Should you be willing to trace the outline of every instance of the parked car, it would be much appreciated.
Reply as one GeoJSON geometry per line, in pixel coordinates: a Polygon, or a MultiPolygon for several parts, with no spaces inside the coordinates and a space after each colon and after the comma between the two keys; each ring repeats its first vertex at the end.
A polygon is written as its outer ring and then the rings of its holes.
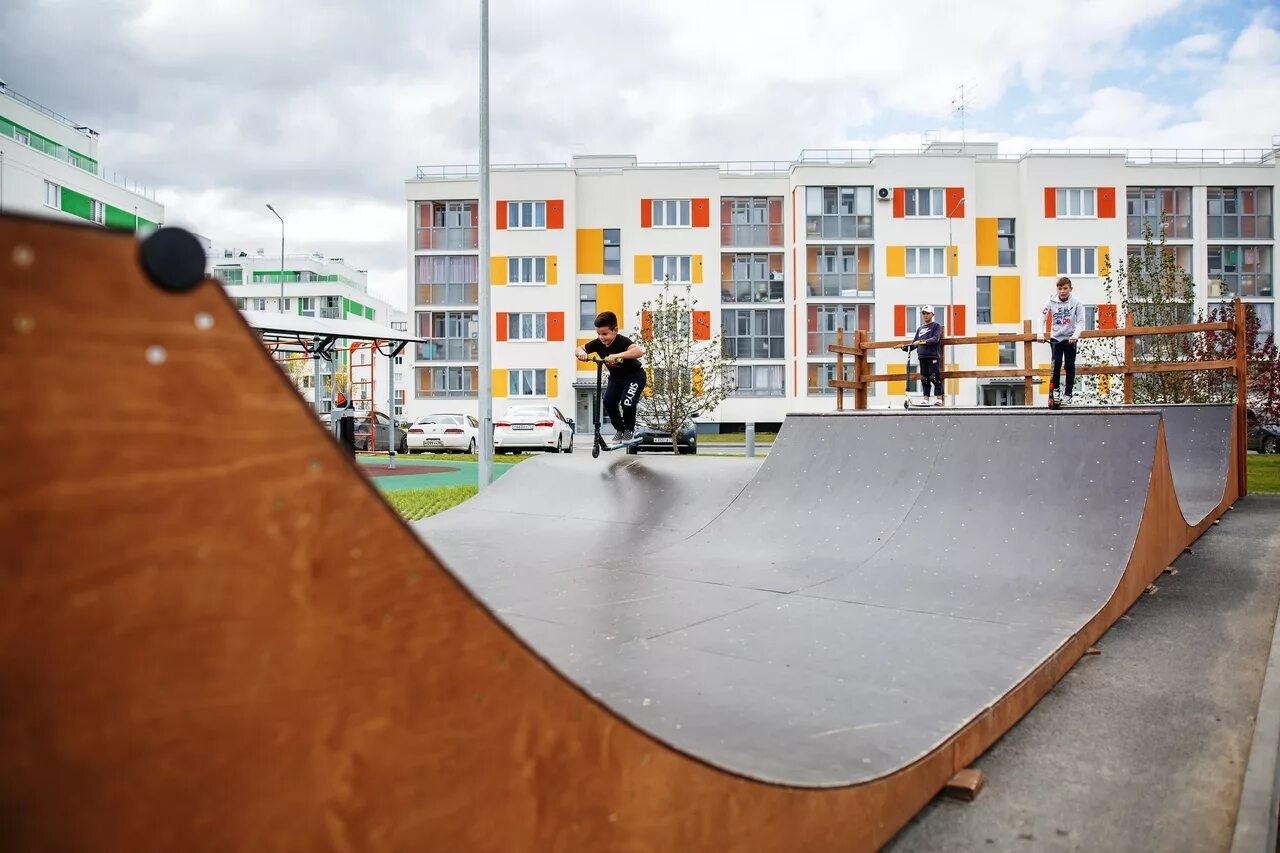
{"type": "Polygon", "coordinates": [[[494,422],[494,447],[496,452],[501,453],[522,450],[541,450],[557,452],[573,452],[574,422],[563,415],[555,406],[543,404],[512,405],[502,417],[494,422]]]}
{"type": "MultiPolygon", "coordinates": [[[[634,434],[641,441],[626,450],[630,454],[636,454],[642,451],[658,451],[671,453],[672,437],[670,432],[653,424],[638,424],[634,434]]],[[[700,413],[694,412],[685,418],[676,435],[678,454],[697,454],[697,439],[696,426],[693,419],[700,413]]]]}
{"type": "Polygon", "coordinates": [[[1270,423],[1264,423],[1254,410],[1247,410],[1247,449],[1266,454],[1272,454],[1280,452],[1280,424],[1270,423]]]}
{"type": "MultiPolygon", "coordinates": [[[[388,447],[388,437],[392,428],[391,420],[383,411],[373,411],[373,423],[376,427],[376,432],[370,421],[370,411],[355,410],[354,417],[355,447],[357,451],[386,451],[388,447]],[[374,438],[373,442],[369,441],[372,433],[374,438]]],[[[394,431],[397,453],[408,453],[407,430],[397,425],[394,431]]],[[[335,412],[326,412],[319,416],[323,426],[332,432],[332,418],[335,412]]]]}
{"type": "Polygon", "coordinates": [[[441,450],[471,453],[476,453],[479,428],[477,419],[469,415],[454,413],[437,413],[420,418],[409,427],[407,433],[408,448],[410,453],[434,450],[441,450]]]}

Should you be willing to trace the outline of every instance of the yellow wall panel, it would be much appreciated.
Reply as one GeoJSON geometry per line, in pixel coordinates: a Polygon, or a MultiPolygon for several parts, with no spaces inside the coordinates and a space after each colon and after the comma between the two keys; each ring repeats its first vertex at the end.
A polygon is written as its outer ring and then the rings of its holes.
{"type": "Polygon", "coordinates": [[[496,398],[501,397],[506,398],[508,391],[508,370],[496,368],[492,370],[492,396],[496,398]]]}
{"type": "Polygon", "coordinates": [[[576,271],[578,275],[603,275],[603,229],[577,229],[576,271]]]}
{"type": "Polygon", "coordinates": [[[701,284],[703,281],[703,255],[693,255],[691,259],[692,274],[692,284],[701,284]]]}
{"type": "Polygon", "coordinates": [[[1020,276],[991,276],[991,297],[992,323],[1019,323],[1021,319],[1021,299],[1020,276]]]}
{"type": "Polygon", "coordinates": [[[977,366],[981,367],[994,367],[999,366],[999,346],[997,342],[990,343],[981,343],[976,345],[977,366]]]}
{"type": "Polygon", "coordinates": [[[652,256],[646,255],[636,255],[634,258],[634,283],[639,284],[648,284],[652,283],[652,271],[653,269],[652,256]]]}
{"type": "MultiPolygon", "coordinates": [[[[945,381],[945,392],[949,395],[957,395],[959,391],[959,379],[949,379],[945,381]]],[[[946,365],[945,370],[950,371],[954,371],[958,369],[957,364],[951,363],[946,365]]]]}
{"type": "Polygon", "coordinates": [[[905,396],[906,390],[905,376],[906,370],[906,364],[889,364],[887,368],[886,372],[890,374],[900,374],[905,377],[901,380],[891,380],[886,383],[888,396],[905,396]]]}
{"type": "Polygon", "coordinates": [[[694,367],[692,370],[692,389],[694,395],[702,395],[704,392],[704,376],[702,367],[694,367]]]}
{"type": "Polygon", "coordinates": [[[1057,272],[1057,246],[1042,246],[1038,246],[1038,275],[1048,277],[1056,276],[1057,272]]]}
{"type": "Polygon", "coordinates": [[[886,246],[886,261],[885,274],[889,277],[905,277],[905,246],[891,246],[886,246]]]}
{"type": "Polygon", "coordinates": [[[976,253],[975,262],[977,266],[998,266],[998,239],[997,218],[975,218],[976,240],[976,253]]]}
{"type": "MultiPolygon", "coordinates": [[[[1049,383],[1052,377],[1040,377],[1043,381],[1039,384],[1035,386],[1037,395],[1047,395],[1049,391],[1049,383]]],[[[1052,368],[1052,363],[1040,363],[1036,365],[1036,369],[1044,370],[1048,370],[1052,368]]]]}
{"type": "Polygon", "coordinates": [[[597,307],[597,312],[613,311],[619,319],[619,324],[625,324],[626,316],[624,312],[623,293],[623,285],[619,283],[610,283],[596,285],[597,307]]]}
{"type": "Polygon", "coordinates": [[[1110,251],[1109,246],[1097,246],[1097,263],[1100,276],[1105,277],[1109,275],[1110,271],[1109,262],[1110,251]]]}
{"type": "Polygon", "coordinates": [[[955,276],[959,274],[958,269],[958,247],[954,245],[948,246],[948,276],[955,276]]]}
{"type": "Polygon", "coordinates": [[[548,368],[546,372],[546,390],[548,398],[553,398],[558,397],[558,370],[555,368],[548,368]]]}
{"type": "Polygon", "coordinates": [[[546,261],[546,285],[554,285],[558,283],[558,256],[547,256],[546,261]]]}
{"type": "Polygon", "coordinates": [[[507,283],[508,264],[506,256],[491,256],[490,263],[490,283],[496,285],[503,285],[507,283]]]}
{"type": "MultiPolygon", "coordinates": [[[[595,369],[595,365],[590,362],[586,362],[576,361],[577,371],[580,372],[594,373],[595,369]]],[[[590,341],[595,339],[594,337],[576,338],[575,346],[583,346],[590,341]]]]}

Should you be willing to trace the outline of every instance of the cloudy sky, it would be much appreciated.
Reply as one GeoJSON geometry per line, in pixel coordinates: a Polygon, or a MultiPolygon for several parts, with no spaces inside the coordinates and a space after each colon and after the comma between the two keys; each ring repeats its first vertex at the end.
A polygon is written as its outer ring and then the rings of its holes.
{"type": "MultiPolygon", "coordinates": [[[[804,148],[916,148],[927,130],[958,138],[961,123],[951,107],[962,83],[972,95],[965,122],[968,138],[999,141],[1004,154],[1051,146],[1266,148],[1280,131],[1280,5],[1259,0],[896,0],[880,3],[803,0],[490,0],[492,162],[565,162],[575,153],[634,153],[642,160],[791,160],[804,148]]],[[[417,165],[477,163],[478,0],[201,0],[1,0],[0,77],[13,89],[98,130],[103,166],[157,188],[169,223],[192,228],[220,245],[267,248],[278,241],[278,223],[264,205],[271,201],[288,219],[289,250],[340,255],[370,272],[371,289],[399,306],[406,298],[404,181],[417,165]]]]}

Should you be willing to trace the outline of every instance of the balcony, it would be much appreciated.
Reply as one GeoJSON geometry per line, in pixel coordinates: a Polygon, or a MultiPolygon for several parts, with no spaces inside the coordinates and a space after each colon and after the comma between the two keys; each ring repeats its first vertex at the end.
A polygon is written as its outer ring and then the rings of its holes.
{"type": "Polygon", "coordinates": [[[740,247],[745,248],[768,247],[781,247],[783,243],[783,225],[778,224],[722,224],[721,229],[722,247],[740,247]]]}
{"type": "Polygon", "coordinates": [[[478,228],[474,226],[436,226],[434,227],[421,227],[416,229],[415,249],[420,250],[474,250],[478,248],[478,228]]]}
{"type": "Polygon", "coordinates": [[[807,274],[807,292],[810,297],[825,297],[862,298],[875,296],[873,278],[870,274],[812,273],[807,274]]]}
{"type": "Polygon", "coordinates": [[[478,361],[478,341],[469,339],[440,338],[416,346],[416,358],[420,361],[478,361]]]}
{"type": "Polygon", "coordinates": [[[478,304],[478,283],[420,283],[415,286],[415,304],[421,306],[469,306],[478,304]]]}

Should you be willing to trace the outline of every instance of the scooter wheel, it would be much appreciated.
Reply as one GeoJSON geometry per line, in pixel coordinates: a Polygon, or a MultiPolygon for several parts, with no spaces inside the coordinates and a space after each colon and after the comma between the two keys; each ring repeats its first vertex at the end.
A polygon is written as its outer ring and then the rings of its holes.
{"type": "Polygon", "coordinates": [[[598,445],[593,446],[592,453],[593,458],[598,458],[600,454],[600,449],[598,445]]]}

